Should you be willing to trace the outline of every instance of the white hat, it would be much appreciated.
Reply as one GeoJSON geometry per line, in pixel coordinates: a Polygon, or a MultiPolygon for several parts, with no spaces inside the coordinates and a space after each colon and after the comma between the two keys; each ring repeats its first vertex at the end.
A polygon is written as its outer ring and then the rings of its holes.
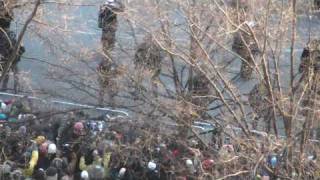
{"type": "Polygon", "coordinates": [[[51,143],[53,144],[49,144],[48,149],[48,154],[55,154],[57,149],[55,144],[51,143]]]}
{"type": "Polygon", "coordinates": [[[81,178],[86,180],[89,179],[89,175],[87,171],[82,171],[81,174],[81,178]]]}
{"type": "Polygon", "coordinates": [[[156,169],[157,165],[153,162],[150,161],[148,164],[148,169],[153,171],[154,170],[156,169]]]}
{"type": "Polygon", "coordinates": [[[120,177],[124,176],[125,172],[126,172],[126,168],[121,168],[118,175],[120,177]]]}
{"type": "Polygon", "coordinates": [[[0,101],[0,107],[2,111],[3,109],[3,111],[7,109],[7,105],[2,101],[0,101]]]}
{"type": "Polygon", "coordinates": [[[193,166],[193,164],[192,160],[188,159],[186,160],[186,164],[188,167],[193,166]]]}

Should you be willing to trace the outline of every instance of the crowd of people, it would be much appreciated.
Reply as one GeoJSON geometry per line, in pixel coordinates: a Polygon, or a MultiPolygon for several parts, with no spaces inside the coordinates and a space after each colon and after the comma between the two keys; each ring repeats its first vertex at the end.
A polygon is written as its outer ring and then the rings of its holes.
{"type": "MultiPolygon", "coordinates": [[[[250,169],[260,155],[253,153],[255,149],[248,147],[246,143],[233,140],[228,136],[235,128],[223,135],[219,130],[213,130],[209,148],[202,144],[200,140],[194,137],[181,137],[175,130],[165,133],[156,125],[133,120],[129,118],[121,118],[111,119],[104,115],[96,117],[91,117],[83,110],[65,112],[54,115],[50,114],[36,113],[35,109],[27,98],[1,101],[0,122],[0,145],[1,149],[0,158],[0,180],[21,180],[25,179],[44,180],[132,180],[145,179],[149,180],[198,179],[212,179],[240,171],[244,171],[248,173],[235,176],[236,179],[256,178],[265,180],[274,179],[285,169],[285,159],[289,150],[280,146],[271,151],[265,149],[271,145],[266,136],[258,140],[260,149],[259,153],[264,152],[264,158],[253,175],[250,169]]],[[[305,171],[305,177],[316,178],[317,160],[317,151],[310,151],[302,163],[308,167],[305,171]]],[[[237,134],[240,139],[244,141],[245,135],[237,134]]],[[[260,133],[252,131],[252,135],[260,133]]]]}
{"type": "MultiPolygon", "coordinates": [[[[219,139],[209,143],[214,149],[205,147],[199,139],[193,138],[179,137],[174,131],[169,133],[160,133],[158,126],[150,125],[146,122],[139,122],[126,118],[109,120],[106,116],[91,117],[84,111],[72,111],[50,116],[40,113],[35,113],[28,99],[14,99],[6,101],[1,101],[0,123],[1,127],[0,145],[1,149],[0,160],[0,180],[21,180],[25,179],[44,180],[121,180],[147,179],[152,180],[189,179],[213,179],[233,171],[250,171],[250,163],[241,154],[245,154],[251,157],[256,158],[254,153],[250,155],[249,150],[227,137],[221,143],[219,139]]],[[[275,170],[280,171],[284,164],[283,159],[287,150],[278,149],[266,154],[264,163],[259,167],[254,177],[266,179],[276,177],[275,170]]],[[[308,157],[309,168],[315,168],[316,153],[311,153],[308,157]]],[[[245,179],[252,176],[249,174],[236,176],[239,179],[245,179]]],[[[216,131],[213,135],[217,138],[221,135],[216,131]]],[[[265,141],[261,146],[267,146],[265,141]]]]}

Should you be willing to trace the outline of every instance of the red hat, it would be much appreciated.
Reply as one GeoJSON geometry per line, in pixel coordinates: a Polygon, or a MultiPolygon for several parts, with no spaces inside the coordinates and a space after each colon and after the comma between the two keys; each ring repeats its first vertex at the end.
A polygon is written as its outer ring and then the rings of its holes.
{"type": "Polygon", "coordinates": [[[74,134],[79,135],[81,135],[83,130],[84,130],[84,126],[82,122],[76,122],[73,127],[73,130],[74,134]]]}
{"type": "Polygon", "coordinates": [[[203,169],[208,170],[211,168],[212,168],[212,167],[214,164],[214,160],[210,159],[207,159],[202,162],[203,169]]]}

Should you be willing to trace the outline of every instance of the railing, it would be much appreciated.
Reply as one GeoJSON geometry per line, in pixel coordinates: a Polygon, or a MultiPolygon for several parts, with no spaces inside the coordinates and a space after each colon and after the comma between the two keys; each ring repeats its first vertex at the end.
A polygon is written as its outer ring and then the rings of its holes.
{"type": "Polygon", "coordinates": [[[40,101],[40,102],[53,107],[56,104],[72,107],[76,107],[85,109],[89,109],[94,110],[107,112],[107,116],[110,113],[117,114],[123,117],[129,117],[129,113],[127,111],[123,110],[116,109],[104,107],[99,107],[91,105],[83,104],[72,102],[65,101],[61,100],[49,100],[37,97],[25,95],[9,93],[5,92],[0,92],[0,96],[5,96],[19,98],[25,98],[29,100],[33,100],[40,101]]]}

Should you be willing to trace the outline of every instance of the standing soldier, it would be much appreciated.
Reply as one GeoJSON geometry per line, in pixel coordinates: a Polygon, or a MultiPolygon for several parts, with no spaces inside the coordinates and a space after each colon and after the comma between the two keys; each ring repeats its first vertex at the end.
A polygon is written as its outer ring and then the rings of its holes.
{"type": "Polygon", "coordinates": [[[253,110],[254,116],[254,117],[252,124],[252,128],[256,130],[259,122],[259,119],[262,118],[266,121],[267,117],[271,111],[271,105],[269,104],[268,97],[268,92],[266,87],[264,83],[263,82],[259,82],[261,83],[256,84],[250,92],[249,91],[248,100],[249,104],[253,110]]]}
{"type": "Polygon", "coordinates": [[[151,71],[152,75],[151,77],[153,93],[156,94],[157,88],[157,84],[156,79],[158,79],[161,71],[161,59],[162,61],[161,52],[161,48],[157,45],[152,36],[153,35],[147,35],[142,43],[138,46],[135,54],[134,61],[135,66],[139,72],[138,73],[138,82],[139,86],[142,83],[143,79],[142,75],[144,70],[146,70],[151,71]]]}
{"type": "MultiPolygon", "coordinates": [[[[308,87],[305,97],[303,101],[303,106],[305,106],[307,110],[304,110],[303,114],[307,116],[308,116],[308,112],[312,112],[314,110],[318,111],[319,107],[319,106],[317,102],[319,100],[318,96],[320,91],[319,90],[318,84],[320,77],[320,40],[311,40],[304,49],[302,54],[301,57],[301,62],[299,67],[299,71],[302,75],[300,80],[298,84],[297,85],[298,87],[307,85],[308,87]]],[[[320,136],[320,132],[319,127],[315,127],[317,128],[317,132],[318,139],[320,136]]]]}
{"type": "Polygon", "coordinates": [[[247,19],[252,13],[250,12],[250,8],[248,0],[232,0],[231,3],[231,10],[230,10],[233,23],[240,27],[235,34],[232,47],[232,50],[240,56],[242,61],[241,66],[240,73],[240,77],[244,79],[248,79],[250,78],[253,71],[252,65],[253,66],[254,65],[253,60],[254,62],[254,56],[258,54],[258,47],[254,39],[254,35],[252,34],[250,30],[255,30],[257,27],[255,22],[253,21],[248,22],[247,19]]]}
{"type": "Polygon", "coordinates": [[[97,70],[98,74],[99,88],[100,86],[99,95],[99,100],[98,102],[101,107],[104,103],[104,94],[105,96],[107,90],[108,99],[110,102],[111,106],[114,106],[115,104],[114,99],[117,93],[117,84],[116,79],[119,74],[120,74],[119,69],[119,67],[113,62],[109,62],[112,60],[110,60],[106,59],[102,60],[98,66],[97,70]]]}
{"type": "MultiPolygon", "coordinates": [[[[15,52],[16,40],[16,34],[8,29],[11,25],[5,24],[5,26],[0,28],[0,56],[1,72],[3,72],[5,66],[8,62],[15,52]]],[[[18,67],[17,65],[20,60],[20,56],[25,52],[25,50],[23,46],[21,46],[18,51],[18,53],[16,57],[11,66],[11,70],[13,71],[14,75],[14,89],[16,93],[17,91],[19,78],[18,80],[18,67]]],[[[2,83],[2,89],[5,90],[7,89],[7,85],[9,80],[9,75],[7,71],[7,74],[3,74],[0,76],[5,75],[5,78],[2,83]]]]}
{"type": "MultiPolygon", "coordinates": [[[[100,6],[98,21],[99,28],[102,28],[102,35],[101,40],[105,56],[109,56],[109,51],[114,47],[116,35],[117,27],[118,27],[117,12],[122,12],[124,9],[124,5],[118,0],[107,0],[104,4],[100,6]]],[[[102,57],[100,62],[97,68],[99,85],[99,105],[103,106],[104,102],[104,97],[106,90],[109,97],[112,107],[114,104],[114,99],[116,92],[117,84],[115,79],[118,74],[118,68],[116,64],[106,57],[102,57]]]]}
{"type": "Polygon", "coordinates": [[[102,36],[101,40],[103,44],[104,52],[105,52],[113,48],[115,43],[115,38],[118,25],[117,16],[116,12],[122,12],[124,9],[124,5],[118,0],[107,0],[100,8],[99,13],[98,24],[99,28],[102,28],[102,36]]]}
{"type": "Polygon", "coordinates": [[[242,27],[244,29],[240,29],[235,35],[232,47],[232,50],[236,53],[242,58],[242,62],[240,72],[240,77],[245,79],[249,79],[250,78],[253,71],[254,61],[254,57],[259,53],[259,49],[257,43],[256,43],[254,38],[254,34],[252,34],[250,30],[251,28],[255,28],[256,26],[255,22],[247,22],[249,23],[245,23],[242,27]]]}
{"type": "Polygon", "coordinates": [[[193,87],[191,87],[191,95],[192,101],[191,99],[192,104],[196,105],[197,107],[197,114],[201,116],[202,118],[206,118],[205,117],[207,110],[208,107],[212,101],[212,98],[209,97],[211,92],[210,86],[210,82],[205,75],[204,75],[200,72],[201,73],[196,73],[192,79],[192,83],[189,84],[193,87]]]}
{"type": "Polygon", "coordinates": [[[299,73],[302,73],[303,79],[308,78],[309,78],[309,75],[317,73],[320,71],[320,40],[312,40],[312,41],[308,43],[306,47],[305,47],[301,56],[301,63],[299,67],[299,73]]]}

